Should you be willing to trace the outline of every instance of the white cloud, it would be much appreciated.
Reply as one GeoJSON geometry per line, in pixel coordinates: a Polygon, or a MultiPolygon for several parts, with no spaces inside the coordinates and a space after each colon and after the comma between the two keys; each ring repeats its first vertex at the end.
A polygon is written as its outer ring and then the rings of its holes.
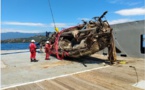
{"type": "MultiPolygon", "coordinates": [[[[73,23],[55,23],[55,26],[59,28],[66,28],[76,25],[73,23]]],[[[50,23],[48,27],[54,27],[54,23],[50,23]]]]}
{"type": "Polygon", "coordinates": [[[123,16],[131,16],[135,15],[133,16],[138,15],[145,15],[145,8],[134,8],[130,9],[125,9],[114,12],[116,13],[123,16]]]}
{"type": "MultiPolygon", "coordinates": [[[[31,26],[44,27],[54,27],[54,23],[46,24],[41,23],[37,23],[23,22],[2,22],[2,25],[10,25],[23,26],[31,26]]],[[[66,24],[67,23],[55,23],[56,27],[62,27],[60,28],[65,27],[69,27],[75,24],[70,23],[66,24]]]]}
{"type": "Polygon", "coordinates": [[[33,26],[44,27],[48,26],[46,24],[38,23],[25,22],[2,22],[3,25],[12,25],[25,26],[33,26]]]}
{"type": "MultiPolygon", "coordinates": [[[[47,24],[39,23],[28,23],[24,22],[26,23],[22,22],[2,22],[2,25],[9,25],[24,26],[36,26],[41,27],[43,28],[40,30],[25,30],[19,29],[15,28],[17,29],[13,28],[4,28],[0,31],[3,33],[8,32],[14,32],[29,33],[37,33],[42,32],[42,29],[47,30],[46,29],[50,31],[52,30],[53,32],[54,28],[54,23],[47,24]]],[[[55,23],[56,27],[58,27],[61,31],[61,29],[70,27],[76,25],[73,23],[55,23]]]]}
{"type": "Polygon", "coordinates": [[[41,33],[43,31],[39,30],[25,30],[15,29],[11,29],[7,28],[5,29],[1,29],[1,33],[11,32],[15,32],[28,33],[41,33]]]}
{"type": "MultiPolygon", "coordinates": [[[[69,26],[65,23],[55,23],[56,27],[66,27],[69,26]]],[[[54,23],[50,23],[49,27],[54,27],[54,23]]]]}
{"type": "Polygon", "coordinates": [[[139,1],[133,0],[135,1],[131,0],[108,0],[109,3],[114,4],[126,5],[131,6],[140,5],[138,4],[145,3],[143,1],[139,1]]]}
{"type": "MultiPolygon", "coordinates": [[[[2,30],[1,28],[1,33],[11,32],[15,32],[28,33],[39,33],[43,31],[41,30],[24,30],[20,29],[8,28],[3,28],[2,30]]],[[[60,28],[58,29],[67,28],[75,25],[73,24],[75,23],[67,23],[69,24],[63,23],[55,23],[56,27],[60,28]]],[[[50,31],[51,29],[53,32],[54,28],[53,30],[54,26],[54,23],[51,23],[47,25],[48,26],[43,28],[48,30],[50,31]],[[48,28],[49,28],[50,29],[48,29],[48,28]]],[[[4,23],[3,21],[3,24],[7,24],[10,25],[8,24],[14,25],[18,25],[17,23],[13,23],[11,24],[10,22],[6,23],[8,22],[4,23]]],[[[19,23],[19,25],[22,25],[22,24],[25,25],[27,24],[21,23],[23,24],[19,23]]],[[[36,24],[33,25],[32,23],[31,26],[35,26],[36,24]]],[[[44,25],[47,26],[45,24],[42,24],[43,27],[44,25]]],[[[37,23],[37,25],[38,25],[38,24],[37,23]]],[[[40,25],[41,27],[41,24],[40,25]]]]}
{"type": "Polygon", "coordinates": [[[109,23],[110,25],[115,24],[128,22],[132,21],[134,20],[128,19],[117,19],[119,20],[115,20],[109,21],[109,23]]]}

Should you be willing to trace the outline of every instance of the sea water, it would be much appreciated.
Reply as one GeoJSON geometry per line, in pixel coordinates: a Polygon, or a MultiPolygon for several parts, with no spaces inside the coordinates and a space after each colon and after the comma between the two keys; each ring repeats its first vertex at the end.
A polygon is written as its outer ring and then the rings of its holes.
{"type": "Polygon", "coordinates": [[[1,43],[1,50],[16,50],[29,49],[29,44],[31,43],[1,43]]]}

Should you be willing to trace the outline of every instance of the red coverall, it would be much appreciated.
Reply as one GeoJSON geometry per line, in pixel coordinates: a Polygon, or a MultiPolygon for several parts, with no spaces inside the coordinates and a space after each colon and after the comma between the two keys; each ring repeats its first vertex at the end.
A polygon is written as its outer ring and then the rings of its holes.
{"type": "Polygon", "coordinates": [[[31,60],[36,60],[36,45],[34,43],[30,43],[29,47],[31,55],[30,56],[31,60]]]}
{"type": "Polygon", "coordinates": [[[46,44],[45,45],[45,50],[46,56],[45,60],[49,60],[50,52],[51,45],[48,43],[46,44]]]}

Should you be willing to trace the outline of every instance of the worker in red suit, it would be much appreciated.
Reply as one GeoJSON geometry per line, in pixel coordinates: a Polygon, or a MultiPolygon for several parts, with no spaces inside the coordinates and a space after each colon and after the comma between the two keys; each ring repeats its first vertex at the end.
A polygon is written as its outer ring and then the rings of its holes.
{"type": "Polygon", "coordinates": [[[49,55],[50,57],[50,52],[51,46],[49,41],[46,41],[45,47],[45,51],[46,55],[45,60],[50,60],[49,55]]]}
{"type": "Polygon", "coordinates": [[[30,58],[31,62],[37,62],[39,60],[36,60],[36,49],[35,40],[31,40],[31,42],[29,46],[29,48],[31,55],[30,53],[30,58]]]}

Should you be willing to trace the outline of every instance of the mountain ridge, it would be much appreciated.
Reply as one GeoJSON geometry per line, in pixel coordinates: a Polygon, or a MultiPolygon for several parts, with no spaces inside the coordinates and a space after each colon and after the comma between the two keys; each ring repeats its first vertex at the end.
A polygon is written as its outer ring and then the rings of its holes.
{"type": "Polygon", "coordinates": [[[45,35],[45,32],[39,33],[28,33],[14,32],[7,32],[5,33],[1,33],[1,40],[13,39],[20,38],[27,38],[32,37],[38,35],[45,35]]]}
{"type": "Polygon", "coordinates": [[[47,38],[43,35],[37,35],[32,37],[26,38],[19,38],[11,39],[1,40],[1,43],[29,43],[33,38],[35,41],[36,42],[41,42],[39,41],[43,40],[47,38]]]}

